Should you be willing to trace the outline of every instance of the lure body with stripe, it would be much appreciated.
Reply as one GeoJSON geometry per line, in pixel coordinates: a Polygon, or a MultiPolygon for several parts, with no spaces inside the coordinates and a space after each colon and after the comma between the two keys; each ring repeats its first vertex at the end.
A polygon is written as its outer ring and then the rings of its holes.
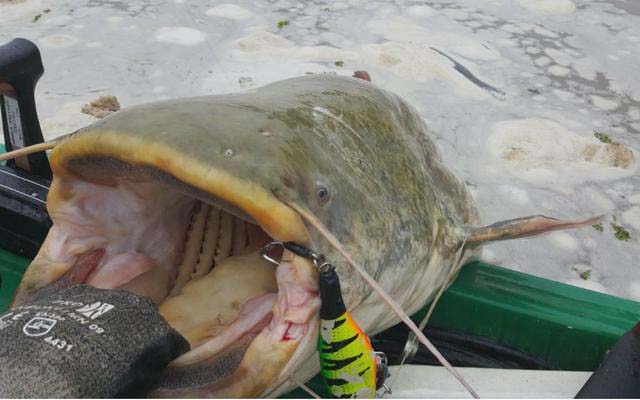
{"type": "Polygon", "coordinates": [[[376,391],[376,355],[367,336],[356,323],[346,309],[341,294],[339,280],[334,268],[320,269],[320,293],[322,301],[322,307],[320,313],[320,333],[318,341],[318,347],[320,358],[321,372],[328,389],[336,398],[373,398],[376,391]]]}

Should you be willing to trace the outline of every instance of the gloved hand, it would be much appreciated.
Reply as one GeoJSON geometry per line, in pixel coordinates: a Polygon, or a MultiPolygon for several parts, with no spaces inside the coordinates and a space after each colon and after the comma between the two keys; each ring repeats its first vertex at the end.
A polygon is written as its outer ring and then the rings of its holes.
{"type": "Polygon", "coordinates": [[[20,306],[0,315],[0,397],[52,397],[56,398],[81,397],[142,397],[153,389],[163,369],[170,361],[189,350],[189,343],[169,325],[158,312],[151,300],[126,291],[97,289],[87,285],[79,285],[65,289],[33,303],[20,306]]]}

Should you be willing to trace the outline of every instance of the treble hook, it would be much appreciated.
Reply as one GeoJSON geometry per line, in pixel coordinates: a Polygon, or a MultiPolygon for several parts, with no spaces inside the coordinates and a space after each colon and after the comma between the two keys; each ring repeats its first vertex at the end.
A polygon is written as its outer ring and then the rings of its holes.
{"type": "Polygon", "coordinates": [[[260,253],[261,257],[267,261],[275,265],[279,265],[281,262],[268,255],[271,251],[280,246],[284,250],[288,250],[301,257],[311,260],[317,270],[325,269],[332,264],[326,262],[324,255],[318,254],[306,247],[291,241],[285,242],[277,241],[273,241],[263,247],[260,253]]]}

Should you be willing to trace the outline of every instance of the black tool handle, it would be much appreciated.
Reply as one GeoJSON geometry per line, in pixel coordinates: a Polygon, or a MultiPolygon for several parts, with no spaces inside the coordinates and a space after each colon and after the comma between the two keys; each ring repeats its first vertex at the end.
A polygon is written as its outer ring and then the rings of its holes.
{"type": "Polygon", "coordinates": [[[594,372],[576,396],[576,398],[640,398],[640,321],[632,330],[624,334],[605,356],[601,364],[594,372]]]}
{"type": "MultiPolygon", "coordinates": [[[[35,102],[35,87],[44,70],[39,50],[35,44],[26,39],[18,38],[0,47],[0,106],[4,134],[5,148],[9,151],[40,143],[44,141],[37,114],[35,102]]],[[[44,151],[8,161],[7,165],[24,170],[46,179],[51,179],[51,172],[46,153],[44,151]]]]}

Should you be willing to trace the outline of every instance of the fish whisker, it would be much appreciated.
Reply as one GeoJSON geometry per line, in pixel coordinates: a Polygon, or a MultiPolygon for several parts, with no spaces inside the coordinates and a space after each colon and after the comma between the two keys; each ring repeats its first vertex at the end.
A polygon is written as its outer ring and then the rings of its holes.
{"type": "Polygon", "coordinates": [[[62,142],[63,136],[62,138],[58,138],[45,142],[32,145],[7,152],[0,155],[0,161],[4,161],[26,156],[43,151],[50,150],[54,148],[62,142]]]}

